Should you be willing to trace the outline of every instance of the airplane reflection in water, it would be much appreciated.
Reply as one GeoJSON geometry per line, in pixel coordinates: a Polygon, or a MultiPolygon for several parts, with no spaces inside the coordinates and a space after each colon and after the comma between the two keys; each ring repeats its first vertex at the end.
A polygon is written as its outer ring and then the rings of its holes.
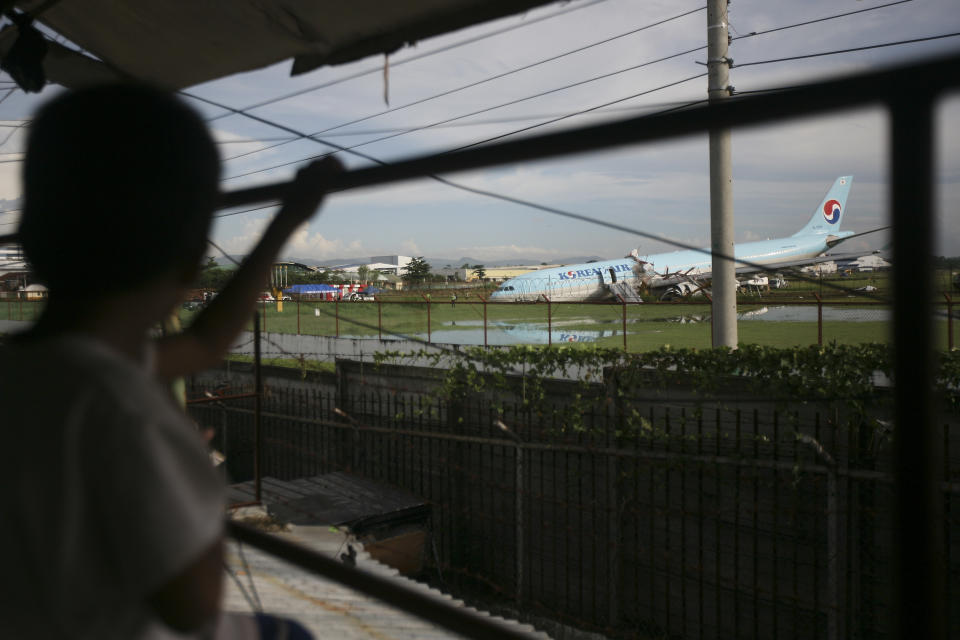
{"type": "MultiPolygon", "coordinates": [[[[702,290],[711,276],[712,262],[708,248],[703,251],[683,250],[641,257],[635,250],[625,258],[539,270],[507,280],[489,298],[495,301],[585,301],[621,298],[629,302],[641,302],[638,292],[643,288],[662,292],[661,299],[687,296],[702,290]]],[[[839,231],[852,181],[852,176],[838,177],[806,224],[800,231],[788,237],[735,245],[735,259],[775,269],[814,263],[825,252],[853,235],[852,231],[839,231]]],[[[761,269],[738,262],[737,273],[757,272],[761,269]]]]}
{"type": "MultiPolygon", "coordinates": [[[[554,324],[550,334],[546,322],[519,323],[491,322],[486,328],[486,344],[497,346],[532,344],[592,343],[604,338],[623,338],[623,327],[620,321],[595,322],[596,328],[568,328],[554,324]]],[[[818,311],[816,304],[763,306],[742,311],[737,314],[740,321],[811,323],[816,324],[818,311]]],[[[453,325],[447,322],[443,328],[433,330],[429,338],[433,343],[459,345],[484,345],[484,330],[481,321],[464,321],[453,325]]],[[[710,312],[698,313],[685,313],[663,317],[645,318],[628,318],[627,323],[627,335],[661,332],[658,327],[666,323],[710,325],[711,316],[710,312]]],[[[891,318],[889,309],[872,307],[864,308],[824,305],[822,309],[823,320],[831,322],[888,322],[891,318]]],[[[384,340],[401,340],[404,336],[384,334],[384,340]]],[[[419,333],[409,337],[421,340],[428,340],[427,333],[419,333]]],[[[591,323],[590,319],[584,317],[576,323],[580,326],[591,323]]],[[[365,339],[376,336],[342,336],[365,339]]]]}

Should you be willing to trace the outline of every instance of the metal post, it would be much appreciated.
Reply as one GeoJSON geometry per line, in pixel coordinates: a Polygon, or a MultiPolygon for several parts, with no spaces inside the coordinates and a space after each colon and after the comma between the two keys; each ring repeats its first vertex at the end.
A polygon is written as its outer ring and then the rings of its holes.
{"type": "Polygon", "coordinates": [[[627,342],[627,307],[625,299],[617,293],[617,297],[620,299],[622,307],[622,323],[623,345],[625,353],[628,349],[627,342]]]}
{"type": "Polygon", "coordinates": [[[896,520],[894,524],[895,544],[896,638],[945,638],[942,525],[939,515],[942,495],[938,495],[934,473],[936,444],[934,436],[933,370],[934,360],[932,337],[933,265],[931,256],[933,243],[932,194],[932,97],[923,85],[897,87],[896,96],[890,103],[892,131],[892,215],[894,243],[893,277],[894,307],[893,319],[894,357],[896,520]]]}
{"type": "Polygon", "coordinates": [[[378,299],[376,300],[378,307],[378,334],[379,340],[383,341],[382,334],[382,301],[378,299]]]}
{"type": "Polygon", "coordinates": [[[297,335],[301,335],[300,318],[300,301],[298,295],[296,302],[297,327],[297,335]]]}
{"type": "Polygon", "coordinates": [[[254,469],[255,491],[255,502],[261,502],[262,458],[261,449],[262,445],[261,422],[262,400],[261,342],[261,331],[259,314],[254,312],[254,370],[255,382],[254,413],[254,469]]]}
{"type": "Polygon", "coordinates": [[[488,331],[487,300],[481,296],[477,295],[479,296],[483,303],[483,315],[484,337],[484,346],[487,347],[488,345],[488,331]]]}
{"type": "Polygon", "coordinates": [[[430,343],[431,341],[431,303],[430,298],[422,294],[421,293],[421,297],[423,297],[426,302],[427,312],[427,329],[428,337],[427,342],[430,343]]]}
{"type": "Polygon", "coordinates": [[[552,305],[551,301],[548,297],[544,296],[547,302],[548,336],[548,346],[552,346],[552,305]]]}
{"type": "MultiPolygon", "coordinates": [[[[712,270],[712,286],[714,297],[712,308],[713,325],[712,338],[714,346],[725,346],[736,348],[738,340],[737,332],[735,263],[732,258],[734,254],[732,186],[731,136],[729,128],[711,128],[709,134],[710,190],[712,270]]],[[[727,0],[709,0],[707,7],[707,37],[708,97],[711,105],[729,97],[729,77],[727,0]]]]}
{"type": "MultiPolygon", "coordinates": [[[[335,335],[338,339],[340,337],[339,308],[340,297],[338,295],[335,299],[335,335]]],[[[342,290],[341,293],[342,296],[342,290]]]]}
{"type": "Polygon", "coordinates": [[[524,537],[523,514],[523,451],[522,444],[517,438],[516,451],[516,570],[516,602],[519,608],[522,602],[523,577],[524,537]]]}
{"type": "Polygon", "coordinates": [[[944,296],[946,300],[948,314],[947,319],[948,347],[948,351],[952,351],[954,343],[953,334],[952,311],[952,298],[948,293],[944,292],[944,296]]]}
{"type": "Polygon", "coordinates": [[[814,295],[817,301],[817,311],[818,315],[817,319],[818,333],[818,345],[822,346],[823,342],[823,329],[822,306],[822,297],[814,291],[814,295]]]}

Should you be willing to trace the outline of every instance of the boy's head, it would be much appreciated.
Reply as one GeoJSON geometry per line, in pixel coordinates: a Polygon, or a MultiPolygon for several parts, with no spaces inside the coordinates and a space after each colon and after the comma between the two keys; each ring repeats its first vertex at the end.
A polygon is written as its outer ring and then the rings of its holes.
{"type": "Polygon", "coordinates": [[[189,277],[205,252],[206,238],[217,197],[220,166],[217,150],[201,118],[171,94],[140,85],[123,84],[94,87],[63,93],[44,106],[31,124],[23,173],[25,203],[19,231],[26,258],[53,294],[100,297],[106,294],[134,289],[160,276],[174,273],[189,277]]]}

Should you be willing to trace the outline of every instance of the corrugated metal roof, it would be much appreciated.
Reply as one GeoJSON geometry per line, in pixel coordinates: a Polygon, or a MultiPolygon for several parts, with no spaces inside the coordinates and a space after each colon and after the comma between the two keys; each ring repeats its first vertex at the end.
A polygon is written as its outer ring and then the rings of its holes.
{"type": "MultiPolygon", "coordinates": [[[[47,0],[16,1],[15,6],[21,10],[42,12],[38,19],[99,60],[53,43],[44,65],[51,80],[70,87],[119,76],[134,77],[174,90],[240,72],[257,69],[292,57],[291,75],[307,72],[321,66],[341,64],[376,54],[393,52],[401,47],[423,39],[546,4],[546,0],[355,0],[234,0],[228,3],[190,0],[123,0],[72,0],[51,3],[47,0]]],[[[16,28],[8,27],[0,36],[0,51],[6,51],[16,36],[16,28]]]]}

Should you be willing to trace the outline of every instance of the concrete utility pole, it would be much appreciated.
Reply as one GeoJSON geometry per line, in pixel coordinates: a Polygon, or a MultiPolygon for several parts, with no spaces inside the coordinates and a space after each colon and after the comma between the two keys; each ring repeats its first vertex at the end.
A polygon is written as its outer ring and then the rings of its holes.
{"type": "MultiPolygon", "coordinates": [[[[736,349],[737,344],[735,263],[732,259],[734,252],[731,146],[730,130],[713,128],[709,134],[712,273],[712,341],[714,346],[728,346],[736,349]]],[[[708,0],[707,13],[708,58],[708,99],[712,103],[729,97],[729,77],[727,5],[729,0],[708,0]]]]}

